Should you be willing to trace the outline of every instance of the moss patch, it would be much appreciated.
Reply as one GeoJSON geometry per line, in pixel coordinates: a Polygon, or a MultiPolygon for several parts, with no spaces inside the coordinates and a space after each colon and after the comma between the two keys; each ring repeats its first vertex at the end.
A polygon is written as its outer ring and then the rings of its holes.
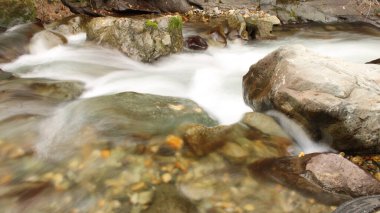
{"type": "Polygon", "coordinates": [[[36,17],[36,8],[33,0],[0,0],[0,26],[6,27],[10,27],[14,25],[24,23],[30,21],[34,21],[36,17]]]}
{"type": "Polygon", "coordinates": [[[182,30],[183,25],[182,20],[183,19],[179,16],[174,16],[170,18],[169,23],[169,29],[170,31],[177,30],[182,30]]]}
{"type": "Polygon", "coordinates": [[[147,28],[158,29],[158,23],[156,21],[148,20],[145,22],[145,25],[147,28]]]}

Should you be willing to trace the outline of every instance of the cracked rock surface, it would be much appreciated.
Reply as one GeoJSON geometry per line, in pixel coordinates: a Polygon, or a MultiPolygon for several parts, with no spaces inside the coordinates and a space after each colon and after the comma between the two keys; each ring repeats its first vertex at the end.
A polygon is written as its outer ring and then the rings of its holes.
{"type": "Polygon", "coordinates": [[[245,100],[253,109],[262,111],[273,108],[291,116],[304,126],[317,140],[323,137],[330,142],[335,149],[342,151],[371,153],[380,151],[380,66],[376,65],[350,63],[318,55],[300,45],[283,47],[273,52],[252,66],[243,79],[245,100]]]}

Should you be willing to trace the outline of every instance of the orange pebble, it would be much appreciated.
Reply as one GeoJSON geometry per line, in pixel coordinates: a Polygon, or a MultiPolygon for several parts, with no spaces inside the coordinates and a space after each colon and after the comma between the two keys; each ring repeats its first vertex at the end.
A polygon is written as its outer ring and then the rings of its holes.
{"type": "Polygon", "coordinates": [[[12,177],[12,176],[8,174],[9,175],[6,175],[2,177],[0,177],[0,185],[9,183],[10,181],[11,183],[12,177]]]}
{"type": "Polygon", "coordinates": [[[108,158],[109,158],[110,154],[111,154],[110,150],[106,149],[102,150],[101,151],[101,157],[105,159],[108,158]]]}
{"type": "Polygon", "coordinates": [[[188,171],[188,170],[184,165],[179,162],[176,162],[175,164],[175,168],[177,168],[183,172],[183,173],[187,173],[188,171]]]}
{"type": "Polygon", "coordinates": [[[166,139],[166,144],[170,146],[172,149],[176,150],[180,150],[183,146],[183,140],[181,138],[174,135],[169,135],[166,139]]]}

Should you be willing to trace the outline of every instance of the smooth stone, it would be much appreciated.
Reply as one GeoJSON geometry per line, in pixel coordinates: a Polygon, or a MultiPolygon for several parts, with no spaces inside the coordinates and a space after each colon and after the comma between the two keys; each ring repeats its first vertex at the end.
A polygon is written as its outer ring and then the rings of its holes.
{"type": "Polygon", "coordinates": [[[190,36],[185,39],[185,41],[186,47],[193,50],[207,50],[208,46],[208,45],[205,39],[204,39],[200,36],[190,36]]]}
{"type": "Polygon", "coordinates": [[[222,155],[230,161],[236,163],[245,163],[249,155],[249,153],[239,145],[235,143],[229,142],[227,142],[219,151],[222,155]]]}
{"type": "Polygon", "coordinates": [[[315,153],[313,154],[308,154],[302,157],[292,157],[272,158],[261,160],[249,165],[249,169],[252,173],[253,177],[277,182],[300,191],[307,195],[312,197],[324,203],[331,205],[338,205],[353,198],[367,195],[371,195],[380,193],[380,182],[378,181],[358,166],[346,159],[340,155],[331,153],[315,153]]]}
{"type": "Polygon", "coordinates": [[[228,126],[223,126],[209,127],[201,125],[193,125],[186,129],[184,134],[184,138],[185,142],[190,148],[193,153],[198,156],[203,156],[208,154],[223,146],[226,142],[225,138],[228,133],[230,129],[228,126]]]}
{"type": "Polygon", "coordinates": [[[243,123],[249,126],[250,127],[255,128],[259,130],[264,133],[269,135],[282,137],[290,139],[290,138],[284,131],[281,127],[272,117],[262,113],[255,112],[245,113],[241,121],[243,123]]]}

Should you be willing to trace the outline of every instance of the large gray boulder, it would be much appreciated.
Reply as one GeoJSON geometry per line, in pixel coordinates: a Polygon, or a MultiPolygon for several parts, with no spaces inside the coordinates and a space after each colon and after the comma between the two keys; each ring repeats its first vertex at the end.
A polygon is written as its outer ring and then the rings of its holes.
{"type": "Polygon", "coordinates": [[[380,20],[377,14],[379,12],[380,4],[378,1],[374,0],[363,1],[341,0],[337,1],[333,0],[261,0],[260,5],[261,9],[272,12],[278,16],[283,23],[305,22],[309,22],[309,21],[325,23],[336,22],[366,22],[379,27],[380,25],[380,20]]]}
{"type": "Polygon", "coordinates": [[[286,114],[295,119],[309,131],[315,139],[321,139],[323,135],[331,139],[333,148],[344,151],[365,152],[380,152],[380,66],[367,64],[356,64],[321,56],[297,44],[297,46],[281,47],[250,67],[249,71],[243,78],[245,102],[258,112],[273,108],[286,114]]]}
{"type": "Polygon", "coordinates": [[[160,18],[150,19],[103,17],[95,18],[90,21],[87,26],[87,34],[89,40],[93,40],[102,45],[119,49],[121,51],[131,58],[145,62],[150,62],[160,57],[181,51],[183,48],[182,21],[180,16],[165,16],[160,18]]]}

